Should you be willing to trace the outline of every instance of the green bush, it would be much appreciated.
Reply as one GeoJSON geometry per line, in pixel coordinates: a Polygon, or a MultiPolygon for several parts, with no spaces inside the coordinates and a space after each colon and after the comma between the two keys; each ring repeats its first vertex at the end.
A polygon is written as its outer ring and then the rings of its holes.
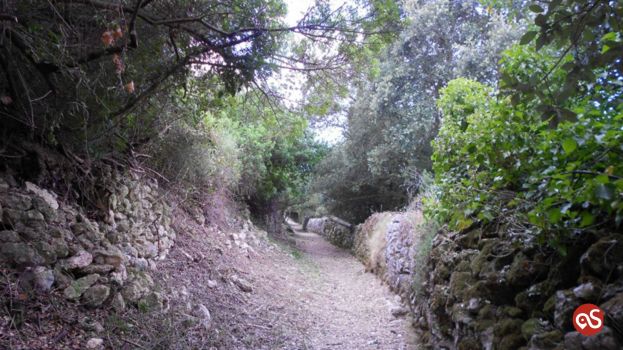
{"type": "MultiPolygon", "coordinates": [[[[583,93],[577,93],[560,100],[547,92],[515,94],[517,88],[540,79],[549,79],[554,92],[564,83],[565,73],[556,59],[545,50],[537,52],[521,45],[507,51],[502,61],[502,90],[494,93],[492,88],[464,79],[452,80],[442,92],[438,103],[444,117],[441,129],[434,143],[433,167],[440,190],[439,201],[429,201],[427,210],[456,229],[464,229],[476,222],[490,222],[496,218],[515,219],[547,235],[541,235],[555,245],[579,231],[620,227],[623,217],[623,105],[615,98],[618,94],[595,82],[583,93]],[[543,108],[543,101],[549,101],[556,107],[549,110],[543,108]],[[514,87],[508,94],[509,86],[514,87]]],[[[605,70],[595,70],[596,75],[603,74],[605,70]]]]}
{"type": "Polygon", "coordinates": [[[155,154],[153,164],[157,170],[168,179],[193,192],[210,192],[221,187],[235,189],[240,178],[241,164],[238,145],[228,129],[224,128],[210,128],[206,125],[199,128],[192,128],[184,123],[178,123],[159,140],[155,154]]]}

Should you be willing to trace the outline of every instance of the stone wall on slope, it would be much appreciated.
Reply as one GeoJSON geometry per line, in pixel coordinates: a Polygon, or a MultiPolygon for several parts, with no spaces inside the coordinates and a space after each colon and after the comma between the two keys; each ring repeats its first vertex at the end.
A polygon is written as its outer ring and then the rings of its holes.
{"type": "Polygon", "coordinates": [[[418,325],[422,327],[431,347],[437,349],[576,349],[580,350],[619,349],[623,346],[623,235],[611,232],[584,233],[562,254],[538,244],[530,234],[510,225],[500,225],[483,228],[476,228],[462,233],[441,231],[434,239],[428,266],[428,278],[423,285],[424,295],[413,304],[418,325]],[[597,335],[590,337],[581,336],[572,326],[572,316],[575,309],[583,303],[597,304],[606,312],[605,329],[597,335]]]}
{"type": "Polygon", "coordinates": [[[418,211],[409,211],[405,212],[384,212],[374,214],[362,224],[357,226],[355,233],[353,250],[355,254],[366,266],[366,270],[376,274],[389,285],[391,289],[409,300],[413,298],[413,284],[415,268],[415,257],[417,246],[421,233],[419,227],[422,220],[422,214],[418,211]]]}
{"type": "Polygon", "coordinates": [[[354,231],[351,224],[334,216],[329,216],[325,217],[308,219],[304,229],[310,232],[319,234],[327,239],[328,241],[337,246],[346,249],[350,249],[353,247],[354,231]]]}
{"type": "Polygon", "coordinates": [[[310,218],[307,220],[303,230],[315,233],[320,234],[322,235],[324,231],[324,227],[327,220],[326,216],[319,218],[310,218]]]}
{"type": "Polygon", "coordinates": [[[155,261],[166,256],[176,237],[175,231],[171,227],[170,207],[161,199],[162,194],[156,182],[144,179],[133,173],[120,174],[109,170],[102,175],[98,184],[100,196],[97,200],[97,214],[86,215],[85,209],[73,203],[65,203],[54,193],[29,182],[19,183],[9,174],[0,174],[0,263],[20,271],[23,285],[34,290],[46,291],[53,288],[62,290],[64,297],[90,307],[110,306],[122,309],[127,302],[139,305],[164,307],[165,301],[161,295],[154,291],[153,282],[146,271],[155,267],[155,261]]]}

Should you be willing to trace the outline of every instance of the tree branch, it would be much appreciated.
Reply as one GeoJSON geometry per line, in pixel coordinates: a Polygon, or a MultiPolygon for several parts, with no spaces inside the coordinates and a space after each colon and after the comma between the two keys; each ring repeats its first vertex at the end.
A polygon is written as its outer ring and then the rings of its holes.
{"type": "Polygon", "coordinates": [[[137,33],[135,27],[136,19],[143,0],[137,0],[137,3],[128,28],[130,35],[130,43],[129,45],[134,48],[138,48],[138,44],[137,33]]]}

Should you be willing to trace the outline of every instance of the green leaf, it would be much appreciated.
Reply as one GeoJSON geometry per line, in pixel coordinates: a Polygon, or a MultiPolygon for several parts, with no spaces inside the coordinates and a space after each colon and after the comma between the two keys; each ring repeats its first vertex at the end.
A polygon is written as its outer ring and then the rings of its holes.
{"type": "Polygon", "coordinates": [[[597,176],[596,175],[595,180],[596,182],[603,185],[609,183],[609,176],[604,174],[601,174],[597,176]]]}
{"type": "Polygon", "coordinates": [[[547,43],[546,38],[543,36],[539,36],[535,44],[535,49],[538,51],[547,43]]]}
{"type": "Polygon", "coordinates": [[[473,223],[473,222],[471,219],[466,218],[459,220],[457,223],[457,229],[461,231],[462,230],[464,230],[470,227],[473,223]]]}
{"type": "Polygon", "coordinates": [[[562,217],[562,214],[559,208],[552,208],[547,211],[548,218],[550,222],[554,223],[558,223],[562,217]]]}
{"type": "Polygon", "coordinates": [[[581,213],[581,220],[580,225],[581,227],[585,227],[590,225],[593,224],[595,217],[594,219],[594,215],[589,212],[584,211],[584,212],[581,213]]]}
{"type": "Polygon", "coordinates": [[[609,32],[602,36],[601,40],[600,40],[601,42],[612,41],[616,41],[617,39],[617,33],[615,32],[609,32]]]}
{"type": "Polygon", "coordinates": [[[537,15],[534,22],[535,22],[535,24],[541,27],[543,27],[547,25],[547,18],[545,15],[541,14],[540,14],[538,15],[537,15]]]}
{"type": "Polygon", "coordinates": [[[563,139],[562,146],[566,154],[570,154],[577,149],[577,142],[572,138],[568,138],[564,140],[563,139]]]}
{"type": "Polygon", "coordinates": [[[544,9],[540,6],[536,4],[533,4],[529,6],[530,11],[537,13],[541,13],[544,12],[544,9]]]}
{"type": "Polygon", "coordinates": [[[562,108],[557,110],[560,121],[564,121],[573,122],[577,121],[577,114],[570,110],[565,108],[562,108]]]}
{"type": "Polygon", "coordinates": [[[525,45],[531,42],[535,37],[538,33],[537,31],[528,31],[521,37],[520,41],[520,45],[525,45]]]}

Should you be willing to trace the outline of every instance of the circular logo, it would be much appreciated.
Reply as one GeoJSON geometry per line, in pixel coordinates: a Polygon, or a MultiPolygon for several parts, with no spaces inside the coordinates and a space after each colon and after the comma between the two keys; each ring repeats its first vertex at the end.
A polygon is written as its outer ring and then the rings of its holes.
{"type": "Polygon", "coordinates": [[[573,314],[573,324],[575,329],[580,333],[585,336],[591,336],[597,334],[602,330],[604,321],[604,312],[597,306],[593,304],[583,304],[576,309],[573,314]]]}

